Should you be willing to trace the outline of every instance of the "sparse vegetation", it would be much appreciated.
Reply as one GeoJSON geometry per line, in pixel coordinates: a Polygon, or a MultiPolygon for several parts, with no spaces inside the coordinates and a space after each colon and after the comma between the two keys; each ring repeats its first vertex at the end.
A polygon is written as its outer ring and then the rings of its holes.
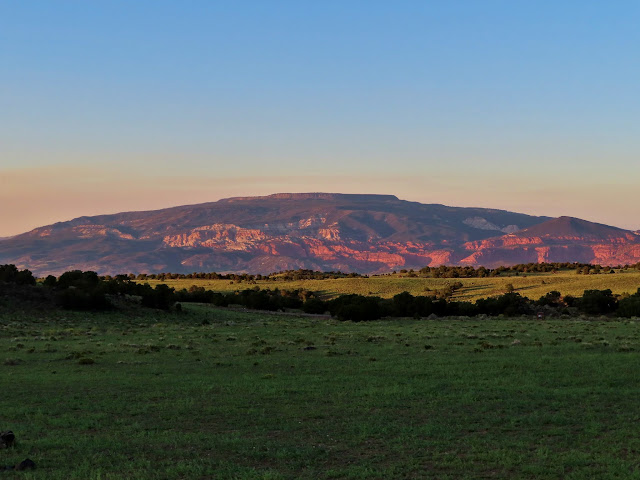
{"type": "Polygon", "coordinates": [[[610,377],[638,349],[635,324],[613,319],[640,317],[640,275],[634,267],[620,267],[614,275],[600,275],[601,269],[524,273],[519,267],[486,276],[450,277],[405,271],[394,275],[370,277],[306,274],[298,278],[279,277],[177,278],[144,282],[132,275],[100,277],[93,272],[72,271],[36,282],[29,271],[0,266],[0,347],[5,349],[3,387],[8,392],[14,375],[20,375],[20,392],[0,401],[4,417],[23,440],[10,454],[35,458],[39,467],[29,478],[317,478],[419,476],[427,471],[441,477],[476,478],[487,472],[519,478],[555,478],[560,465],[582,479],[629,466],[615,452],[630,441],[630,421],[640,413],[635,404],[636,378],[629,377],[611,387],[610,377]],[[583,380],[601,395],[588,404],[592,421],[584,428],[583,380]],[[566,419],[557,436],[544,437],[544,426],[559,415],[566,419]],[[610,416],[598,407],[601,401],[626,411],[612,427],[610,416]],[[527,429],[510,435],[502,426],[515,423],[529,410],[527,429]],[[538,386],[551,381],[565,389],[561,400],[538,386]],[[564,361],[592,372],[589,379],[571,374],[564,361]],[[397,442],[392,458],[369,449],[371,443],[391,448],[397,442]],[[502,452],[499,458],[477,447],[489,440],[502,452]],[[569,433],[580,432],[581,449],[566,443],[569,433]],[[94,460],[77,465],[69,456],[72,442],[74,453],[94,460]],[[226,306],[239,306],[273,313],[243,313],[226,306]],[[599,460],[579,462],[585,447],[599,460]],[[578,294],[565,294],[583,286],[607,285],[611,288],[586,288],[578,294]],[[530,456],[531,447],[540,448],[541,437],[546,454],[530,456]],[[438,378],[447,378],[447,390],[437,390],[438,378]],[[28,414],[42,404],[48,415],[28,414]],[[464,407],[470,394],[475,397],[473,410],[464,407]],[[77,447],[77,438],[85,438],[89,431],[92,439],[77,447]],[[175,441],[189,448],[166,450],[175,441]],[[597,353],[608,353],[606,368],[597,353]],[[489,393],[501,388],[499,401],[489,393]],[[593,432],[608,440],[594,442],[593,432]],[[334,317],[300,317],[304,313],[334,317]],[[135,420],[144,411],[145,423],[135,420]],[[483,353],[484,362],[471,361],[483,353]],[[128,438],[127,446],[114,438],[128,438]],[[149,474],[148,461],[157,466],[149,474]],[[291,312],[282,318],[275,311],[291,312]],[[531,320],[542,312],[543,320],[531,320]]]}
{"type": "MultiPolygon", "coordinates": [[[[106,310],[125,299],[129,302],[137,298],[142,306],[165,310],[175,307],[180,312],[184,302],[209,303],[219,306],[238,305],[257,310],[283,311],[294,309],[317,314],[327,312],[342,320],[373,320],[385,317],[412,316],[417,318],[433,315],[443,316],[514,315],[532,314],[537,307],[544,307],[549,315],[586,313],[593,315],[616,315],[621,300],[625,300],[619,314],[629,316],[635,315],[638,293],[614,294],[611,289],[585,289],[580,297],[573,295],[563,295],[557,290],[549,290],[536,300],[521,294],[511,281],[504,284],[501,295],[482,297],[473,303],[464,298],[465,284],[460,280],[445,283],[439,290],[426,287],[417,295],[404,291],[396,294],[390,299],[375,295],[370,289],[367,295],[351,293],[329,296],[324,292],[314,292],[305,288],[291,290],[262,288],[255,282],[253,287],[240,290],[218,292],[195,284],[177,291],[165,283],[156,283],[154,288],[147,283],[136,283],[132,274],[113,277],[99,277],[95,272],[69,271],[57,278],[50,276],[41,281],[40,287],[31,284],[36,281],[28,270],[21,272],[13,265],[0,266],[5,281],[1,285],[10,286],[26,298],[41,296],[43,289],[54,292],[55,302],[63,308],[74,310],[106,310]]],[[[308,280],[303,282],[330,282],[338,280],[366,282],[378,279],[352,277],[338,279],[308,280]]],[[[542,281],[545,290],[552,288],[554,281],[542,281]]],[[[620,268],[628,279],[631,274],[628,266],[620,268]]],[[[517,271],[528,266],[511,267],[517,271]]],[[[400,271],[401,275],[413,271],[400,271]]],[[[389,281],[395,277],[383,277],[389,281]]]]}
{"type": "Polygon", "coordinates": [[[593,318],[534,320],[530,318],[419,320],[409,318],[355,323],[315,317],[252,313],[187,303],[180,314],[146,309],[126,312],[0,311],[0,347],[5,354],[0,386],[7,394],[0,399],[3,426],[16,432],[17,445],[0,452],[7,466],[30,457],[38,468],[20,475],[30,479],[109,478],[146,479],[163,478],[419,478],[429,476],[437,478],[633,478],[637,468],[635,427],[640,411],[637,396],[640,381],[630,365],[640,349],[636,322],[593,318]]]}
{"type": "MultiPolygon", "coordinates": [[[[35,286],[24,272],[20,281],[0,283],[0,347],[5,352],[0,387],[11,393],[0,400],[3,420],[21,440],[6,453],[8,466],[28,456],[39,466],[24,478],[333,478],[408,477],[477,478],[490,475],[517,478],[557,478],[571,471],[574,478],[612,477],[635,468],[634,459],[619,453],[634,446],[633,424],[640,412],[636,399],[638,381],[626,364],[640,350],[634,317],[640,316],[640,288],[621,294],[611,289],[590,289],[572,297],[554,289],[556,278],[638,279],[638,274],[625,270],[615,275],[545,274],[544,294],[532,301],[523,295],[522,276],[489,277],[485,280],[510,282],[514,290],[470,302],[465,295],[477,278],[449,280],[399,276],[288,281],[286,290],[271,280],[267,289],[257,281],[251,288],[213,291],[191,279],[151,285],[134,282],[128,274],[100,279],[94,272],[73,271],[35,286]],[[396,287],[406,281],[421,282],[419,296],[406,291],[389,296],[316,293],[308,285],[363,281],[371,293],[380,280],[396,287]],[[266,310],[262,313],[223,308],[233,305],[266,310]],[[445,282],[432,289],[424,281],[445,282]],[[544,320],[532,319],[542,310],[544,320]]],[[[14,269],[6,266],[7,278],[17,278],[14,269]]]]}
{"type": "Polygon", "coordinates": [[[640,285],[640,271],[633,267],[622,267],[611,274],[577,275],[573,269],[539,273],[514,274],[517,272],[505,273],[495,276],[460,278],[444,278],[428,276],[410,277],[401,273],[376,276],[351,278],[347,277],[333,279],[288,281],[280,280],[255,280],[250,285],[244,282],[231,284],[224,280],[191,279],[179,280],[146,280],[151,286],[164,283],[178,290],[195,286],[221,293],[233,292],[257,286],[261,289],[304,290],[315,292],[321,299],[326,300],[345,294],[369,295],[390,298],[405,291],[415,296],[424,295],[434,295],[438,297],[474,302],[479,299],[505,294],[506,284],[511,283],[515,292],[534,301],[552,291],[559,291],[563,295],[581,296],[585,290],[602,290],[611,289],[615,295],[635,292],[640,285]]]}

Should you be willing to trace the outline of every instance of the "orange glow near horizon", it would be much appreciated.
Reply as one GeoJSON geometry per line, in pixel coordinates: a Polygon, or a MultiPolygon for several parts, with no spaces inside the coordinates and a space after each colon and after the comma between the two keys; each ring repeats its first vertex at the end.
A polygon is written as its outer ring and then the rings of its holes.
{"type": "Polygon", "coordinates": [[[138,210],[152,210],[181,205],[209,202],[232,196],[257,196],[283,192],[320,192],[392,194],[403,200],[459,206],[495,208],[534,215],[557,216],[565,215],[633,230],[640,228],[634,202],[620,203],[619,198],[631,198],[638,193],[633,185],[604,188],[581,184],[576,187],[546,185],[538,189],[532,181],[529,188],[513,187],[514,183],[504,179],[491,182],[492,188],[478,188],[478,184],[489,184],[487,179],[460,177],[454,180],[433,176],[424,178],[398,175],[382,175],[262,176],[229,177],[158,175],[82,167],[66,166],[60,167],[0,170],[2,217],[0,237],[12,236],[41,226],[78,217],[138,210]]]}

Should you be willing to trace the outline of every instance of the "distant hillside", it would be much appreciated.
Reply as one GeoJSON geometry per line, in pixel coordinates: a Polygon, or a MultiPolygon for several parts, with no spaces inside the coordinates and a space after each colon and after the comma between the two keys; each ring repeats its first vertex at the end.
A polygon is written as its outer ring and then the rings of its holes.
{"type": "Polygon", "coordinates": [[[629,264],[640,262],[640,235],[631,231],[570,217],[559,217],[511,234],[478,242],[468,242],[462,247],[473,253],[459,263],[475,265],[489,265],[539,262],[576,262],[606,265],[629,264]]]}
{"type": "Polygon", "coordinates": [[[619,228],[591,222],[572,217],[562,216],[548,221],[522,230],[516,233],[517,236],[524,237],[531,237],[535,236],[559,239],[566,238],[584,239],[588,238],[595,241],[605,241],[609,239],[620,238],[626,238],[629,240],[633,240],[636,233],[619,228]]]}
{"type": "Polygon", "coordinates": [[[535,261],[576,261],[609,264],[640,262],[639,236],[633,232],[566,217],[551,219],[492,209],[454,207],[405,201],[390,195],[361,195],[318,193],[278,194],[263,197],[237,197],[204,204],[183,206],[153,211],[84,217],[39,228],[0,242],[0,263],[13,263],[22,268],[28,268],[38,275],[57,274],[75,268],[109,274],[128,272],[183,272],[204,271],[265,273],[288,269],[341,270],[365,273],[386,272],[394,269],[459,264],[494,266],[535,261]]]}

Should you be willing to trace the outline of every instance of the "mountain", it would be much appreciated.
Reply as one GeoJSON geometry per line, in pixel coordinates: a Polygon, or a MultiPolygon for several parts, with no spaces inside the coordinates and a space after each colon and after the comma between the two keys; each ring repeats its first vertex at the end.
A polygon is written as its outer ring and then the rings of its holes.
{"type": "Polygon", "coordinates": [[[568,239],[588,239],[594,241],[605,241],[610,239],[623,238],[630,240],[634,239],[635,233],[619,228],[597,223],[587,221],[572,217],[562,216],[548,221],[522,230],[515,234],[520,237],[528,237],[535,236],[553,238],[557,240],[568,239]]]}
{"type": "Polygon", "coordinates": [[[640,262],[640,235],[635,232],[570,217],[563,216],[521,230],[507,235],[474,242],[466,242],[462,247],[471,254],[460,260],[460,264],[481,265],[507,265],[516,263],[543,262],[576,262],[606,265],[631,264],[640,262]]]}
{"type": "Polygon", "coordinates": [[[554,219],[485,208],[465,208],[405,201],[390,195],[365,195],[306,193],[302,194],[276,194],[264,197],[237,197],[204,204],[183,206],[153,211],[84,217],[39,228],[0,242],[0,264],[13,263],[38,275],[58,274],[71,269],[93,270],[103,274],[130,272],[187,272],[202,271],[268,273],[288,269],[340,270],[368,273],[386,272],[395,269],[460,264],[492,266],[540,261],[580,261],[607,264],[640,262],[640,234],[567,217],[554,219]]]}

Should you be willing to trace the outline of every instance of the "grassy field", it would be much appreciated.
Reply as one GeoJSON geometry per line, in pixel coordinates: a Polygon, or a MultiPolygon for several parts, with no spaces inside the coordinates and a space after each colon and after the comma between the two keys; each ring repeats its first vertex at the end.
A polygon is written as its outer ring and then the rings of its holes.
{"type": "Polygon", "coordinates": [[[153,312],[89,314],[50,311],[30,314],[0,311],[0,347],[3,352],[0,380],[0,429],[13,429],[19,442],[15,448],[0,451],[0,465],[14,464],[29,456],[39,466],[33,471],[3,473],[7,478],[44,479],[271,479],[468,478],[589,479],[640,478],[638,423],[640,416],[638,363],[640,348],[640,326],[632,321],[499,319],[489,320],[451,319],[434,321],[401,319],[356,324],[317,317],[244,312],[187,304],[182,314],[153,312]]]}
{"type": "Polygon", "coordinates": [[[231,292],[238,289],[252,288],[256,286],[261,288],[298,289],[305,289],[321,293],[325,299],[348,293],[355,293],[363,295],[374,295],[389,298],[406,290],[413,295],[424,295],[427,289],[434,290],[444,288],[448,283],[461,282],[464,286],[453,295],[454,300],[474,301],[480,298],[504,294],[509,283],[523,296],[536,300],[550,291],[557,290],[563,295],[581,296],[586,289],[611,289],[614,294],[635,293],[640,286],[640,272],[633,270],[612,274],[579,275],[572,271],[553,274],[531,274],[507,277],[448,279],[389,276],[362,278],[347,278],[320,280],[282,281],[256,281],[255,284],[232,282],[228,280],[207,280],[191,279],[159,281],[149,280],[149,284],[165,283],[177,289],[188,288],[193,285],[201,286],[219,292],[231,292]]]}

